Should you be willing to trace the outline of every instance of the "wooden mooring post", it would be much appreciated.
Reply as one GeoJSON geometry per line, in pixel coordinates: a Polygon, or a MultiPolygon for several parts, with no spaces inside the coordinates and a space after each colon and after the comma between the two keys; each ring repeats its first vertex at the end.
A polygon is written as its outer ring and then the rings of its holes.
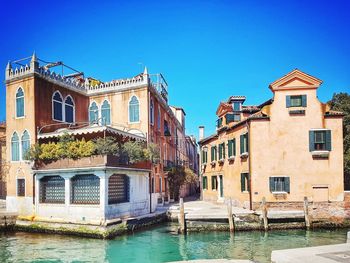
{"type": "Polygon", "coordinates": [[[310,227],[310,221],[308,209],[308,199],[305,195],[304,200],[304,209],[305,223],[306,229],[309,229],[310,227]]]}
{"type": "Polygon", "coordinates": [[[232,209],[232,202],[231,197],[230,199],[227,206],[228,213],[228,217],[229,227],[231,233],[234,232],[234,223],[232,209]]]}
{"type": "Polygon", "coordinates": [[[183,198],[180,198],[180,212],[178,216],[179,224],[179,233],[182,234],[186,234],[186,225],[185,220],[184,205],[183,198]]]}
{"type": "Polygon", "coordinates": [[[264,226],[265,231],[269,230],[268,229],[268,223],[267,210],[266,199],[264,196],[262,199],[262,214],[264,226]]]}

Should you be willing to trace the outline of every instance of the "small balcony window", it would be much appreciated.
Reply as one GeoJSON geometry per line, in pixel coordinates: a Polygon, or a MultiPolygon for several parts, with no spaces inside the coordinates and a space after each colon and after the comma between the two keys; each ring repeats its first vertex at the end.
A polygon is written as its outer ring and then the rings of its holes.
{"type": "Polygon", "coordinates": [[[307,99],[306,95],[294,95],[290,96],[286,96],[286,106],[287,108],[294,107],[306,107],[307,102],[306,104],[307,99]]]}

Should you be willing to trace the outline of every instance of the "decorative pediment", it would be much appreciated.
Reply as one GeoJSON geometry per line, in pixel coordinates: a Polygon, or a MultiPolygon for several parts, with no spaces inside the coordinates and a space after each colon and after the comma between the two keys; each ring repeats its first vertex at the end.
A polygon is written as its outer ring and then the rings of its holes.
{"type": "Polygon", "coordinates": [[[216,115],[220,117],[221,116],[229,112],[232,112],[233,110],[232,105],[228,103],[222,102],[221,102],[218,107],[217,112],[216,110],[216,115]]]}
{"type": "Polygon", "coordinates": [[[269,88],[273,91],[281,90],[296,89],[308,89],[312,88],[313,89],[317,88],[321,85],[322,81],[297,69],[296,69],[279,79],[269,85],[269,88]]]}

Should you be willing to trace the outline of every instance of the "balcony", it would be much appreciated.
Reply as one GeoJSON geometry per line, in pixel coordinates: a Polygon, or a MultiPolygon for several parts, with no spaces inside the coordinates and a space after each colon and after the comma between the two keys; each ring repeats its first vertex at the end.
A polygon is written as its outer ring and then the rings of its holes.
{"type": "Polygon", "coordinates": [[[85,168],[100,167],[129,168],[147,170],[151,170],[151,163],[146,161],[130,164],[124,159],[117,156],[107,155],[94,155],[94,156],[79,158],[81,159],[72,159],[66,158],[48,162],[41,161],[39,160],[34,163],[33,170],[46,170],[67,169],[85,168]]]}

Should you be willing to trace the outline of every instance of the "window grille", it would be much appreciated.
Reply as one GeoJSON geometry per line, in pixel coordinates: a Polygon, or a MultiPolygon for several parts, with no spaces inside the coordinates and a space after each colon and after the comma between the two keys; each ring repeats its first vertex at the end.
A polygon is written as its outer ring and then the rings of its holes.
{"type": "Polygon", "coordinates": [[[136,96],[132,96],[132,97],[129,103],[129,122],[138,122],[139,120],[139,102],[136,96]]]}
{"type": "MultiPolygon", "coordinates": [[[[109,177],[108,184],[108,204],[116,204],[125,202],[129,202],[130,185],[128,176],[120,174],[113,174],[113,175],[109,177]]],[[[154,183],[152,180],[152,184],[154,183]]],[[[153,189],[153,184],[152,187],[153,189]]]]}
{"type": "Polygon", "coordinates": [[[103,125],[110,125],[111,123],[110,116],[111,114],[111,110],[110,105],[107,100],[105,100],[102,105],[101,108],[101,114],[103,125]]]}
{"type": "Polygon", "coordinates": [[[39,199],[40,203],[49,203],[64,204],[65,202],[65,179],[60,176],[47,176],[41,179],[40,178],[39,199]]]}
{"type": "Polygon", "coordinates": [[[25,196],[25,179],[17,179],[17,196],[25,196]]]}
{"type": "Polygon", "coordinates": [[[63,101],[62,97],[59,92],[56,91],[53,96],[52,102],[53,104],[53,118],[54,120],[63,121],[63,108],[62,110],[63,101]]]}
{"type": "Polygon", "coordinates": [[[86,174],[88,175],[78,175],[74,176],[71,180],[71,203],[74,204],[99,204],[100,202],[100,181],[98,177],[94,175],[90,174],[86,174]]]}

